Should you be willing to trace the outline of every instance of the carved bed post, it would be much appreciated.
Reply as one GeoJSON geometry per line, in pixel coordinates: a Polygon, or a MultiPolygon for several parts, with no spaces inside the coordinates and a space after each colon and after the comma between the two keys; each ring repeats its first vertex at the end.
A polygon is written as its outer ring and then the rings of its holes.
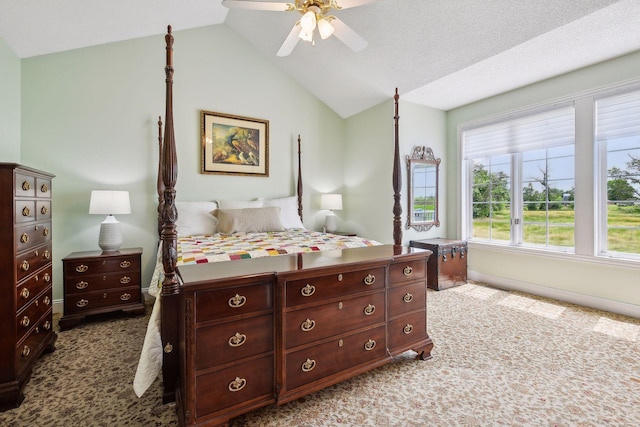
{"type": "Polygon", "coordinates": [[[162,175],[163,144],[162,129],[162,120],[159,115],[158,122],[158,138],[159,158],[158,162],[157,183],[158,205],[157,211],[158,213],[158,237],[161,238],[163,221],[162,216],[164,208],[164,185],[162,175]]]}
{"type": "Polygon", "coordinates": [[[303,190],[302,179],[301,156],[301,138],[298,134],[298,175],[297,186],[298,208],[298,212],[301,222],[303,219],[303,209],[302,198],[303,190]]]}
{"type": "Polygon", "coordinates": [[[394,150],[393,177],[394,203],[393,212],[394,216],[393,221],[393,237],[395,245],[402,245],[402,223],[401,218],[402,210],[400,201],[401,179],[400,159],[399,150],[399,121],[398,106],[399,96],[397,87],[394,95],[395,113],[394,117],[395,125],[394,150]]]}
{"type": "Polygon", "coordinates": [[[161,323],[163,351],[163,381],[164,387],[163,402],[167,403],[175,400],[175,393],[178,371],[178,332],[179,298],[180,288],[176,273],[177,253],[177,234],[176,230],[177,210],[175,204],[175,185],[177,178],[177,160],[173,122],[172,89],[174,68],[172,64],[173,54],[173,39],[171,26],[169,26],[165,37],[166,45],[166,64],[165,68],[166,80],[166,106],[164,140],[162,159],[162,179],[164,186],[164,204],[162,212],[162,229],[161,233],[162,247],[162,260],[164,271],[164,279],[162,283],[161,323]]]}

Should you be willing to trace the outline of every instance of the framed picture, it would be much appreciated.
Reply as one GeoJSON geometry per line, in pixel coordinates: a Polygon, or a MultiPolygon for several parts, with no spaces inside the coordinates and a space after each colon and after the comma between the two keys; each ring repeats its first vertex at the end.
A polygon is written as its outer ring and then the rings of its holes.
{"type": "Polygon", "coordinates": [[[269,122],[265,120],[212,112],[202,110],[201,115],[201,134],[202,156],[201,173],[220,174],[255,175],[269,177],[269,122]]]}

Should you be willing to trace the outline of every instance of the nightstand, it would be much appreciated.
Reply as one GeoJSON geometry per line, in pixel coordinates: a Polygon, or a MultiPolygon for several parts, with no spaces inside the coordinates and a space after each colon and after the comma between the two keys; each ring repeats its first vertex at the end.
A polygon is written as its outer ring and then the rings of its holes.
{"type": "Polygon", "coordinates": [[[340,235],[341,236],[356,237],[357,235],[357,233],[341,231],[335,231],[328,234],[340,235]]]}
{"type": "Polygon", "coordinates": [[[112,252],[104,253],[100,251],[74,252],[63,259],[64,291],[64,316],[60,319],[59,324],[61,330],[73,327],[87,316],[118,311],[135,314],[142,314],[146,311],[141,290],[141,248],[130,248],[112,252]]]}

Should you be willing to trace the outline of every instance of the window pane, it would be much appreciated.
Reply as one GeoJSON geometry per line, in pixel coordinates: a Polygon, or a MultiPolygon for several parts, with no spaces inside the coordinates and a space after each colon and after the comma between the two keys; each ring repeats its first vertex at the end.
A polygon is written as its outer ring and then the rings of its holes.
{"type": "Polygon", "coordinates": [[[510,235],[510,156],[501,155],[473,160],[472,230],[471,237],[476,239],[510,241],[510,235]]]}

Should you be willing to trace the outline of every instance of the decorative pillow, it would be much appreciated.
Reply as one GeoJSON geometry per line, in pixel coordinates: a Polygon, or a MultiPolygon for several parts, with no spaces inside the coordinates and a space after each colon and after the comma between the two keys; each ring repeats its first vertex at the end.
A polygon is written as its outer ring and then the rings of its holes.
{"type": "Polygon", "coordinates": [[[218,207],[216,202],[198,201],[176,201],[176,207],[178,211],[178,218],[176,224],[177,232],[179,236],[206,234],[212,234],[217,232],[216,225],[217,220],[212,214],[214,210],[218,207]]]}
{"type": "Polygon", "coordinates": [[[283,231],[283,227],[280,221],[279,214],[280,209],[277,207],[265,207],[261,208],[229,209],[216,209],[213,214],[218,220],[217,225],[219,233],[230,234],[236,232],[254,232],[283,231]]]}
{"type": "Polygon", "coordinates": [[[282,224],[285,229],[305,229],[298,213],[298,209],[297,196],[292,196],[290,197],[272,199],[262,199],[265,207],[270,207],[272,206],[280,208],[280,219],[282,224]]]}
{"type": "Polygon", "coordinates": [[[218,200],[218,208],[223,209],[237,209],[252,208],[256,208],[263,207],[263,201],[259,199],[253,201],[231,200],[218,200]]]}

